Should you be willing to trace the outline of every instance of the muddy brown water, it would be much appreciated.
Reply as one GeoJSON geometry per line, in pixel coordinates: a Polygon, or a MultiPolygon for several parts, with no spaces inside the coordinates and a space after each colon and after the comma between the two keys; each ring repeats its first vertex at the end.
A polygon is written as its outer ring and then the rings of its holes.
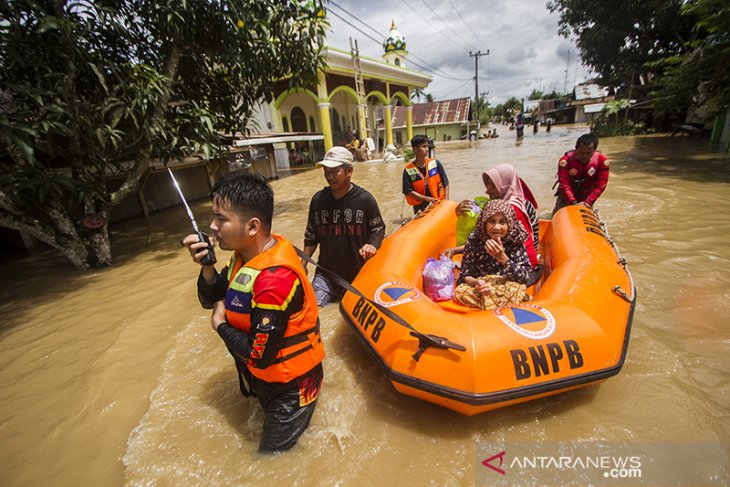
{"type": "MultiPolygon", "coordinates": [[[[468,418],[430,404],[397,394],[357,341],[334,305],[320,312],[326,351],[324,388],[312,424],[295,449],[283,455],[261,456],[256,453],[263,416],[256,402],[240,397],[232,361],[195,298],[195,267],[177,241],[188,231],[182,207],[153,214],[149,230],[142,218],[113,227],[114,267],[79,273],[53,252],[5,257],[1,263],[0,342],[0,484],[5,485],[252,485],[266,481],[284,485],[472,485],[475,479],[477,444],[488,441],[579,440],[624,441],[730,441],[729,401],[730,301],[730,157],[706,151],[706,141],[658,136],[605,138],[599,146],[612,160],[609,187],[597,204],[637,283],[638,299],[627,360],[620,374],[599,385],[468,418]]],[[[520,144],[504,129],[501,138],[437,147],[437,155],[444,163],[450,179],[452,200],[483,194],[480,172],[488,165],[512,163],[531,186],[543,210],[553,208],[552,186],[558,158],[584,129],[555,127],[550,134],[527,135],[520,144]]],[[[319,170],[300,172],[273,182],[276,198],[275,231],[301,245],[309,197],[326,184],[319,170]]],[[[357,164],[352,180],[373,192],[389,225],[410,213],[400,197],[401,163],[357,164]]],[[[203,200],[192,205],[200,222],[210,221],[210,203],[203,200]]]]}

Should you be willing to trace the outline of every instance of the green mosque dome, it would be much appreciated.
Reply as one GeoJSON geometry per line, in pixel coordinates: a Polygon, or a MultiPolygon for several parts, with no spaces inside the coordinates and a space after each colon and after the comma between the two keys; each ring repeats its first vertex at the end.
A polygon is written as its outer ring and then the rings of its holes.
{"type": "Polygon", "coordinates": [[[393,20],[392,23],[389,36],[384,40],[383,45],[385,53],[396,51],[406,51],[406,41],[402,34],[398,31],[393,20]]]}

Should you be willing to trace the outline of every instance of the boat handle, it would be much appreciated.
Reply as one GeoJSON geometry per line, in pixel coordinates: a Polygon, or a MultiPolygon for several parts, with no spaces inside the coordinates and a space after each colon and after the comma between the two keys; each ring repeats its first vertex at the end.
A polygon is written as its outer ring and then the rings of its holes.
{"type": "Polygon", "coordinates": [[[459,351],[466,351],[466,347],[464,346],[450,341],[446,338],[430,334],[424,334],[411,330],[410,335],[419,339],[419,348],[412,356],[414,360],[418,362],[424,351],[429,347],[434,347],[444,349],[453,349],[459,351]]]}
{"type": "Polygon", "coordinates": [[[617,285],[612,288],[612,291],[626,301],[630,303],[631,303],[631,300],[626,292],[624,290],[623,291],[619,285],[617,285]]]}

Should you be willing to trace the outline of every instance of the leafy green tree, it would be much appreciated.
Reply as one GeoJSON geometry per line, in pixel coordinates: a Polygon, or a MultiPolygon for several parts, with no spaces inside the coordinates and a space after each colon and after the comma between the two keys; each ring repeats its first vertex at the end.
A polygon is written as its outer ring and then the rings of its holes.
{"type": "Polygon", "coordinates": [[[547,7],[550,11],[560,13],[559,33],[566,37],[575,36],[583,63],[598,73],[603,84],[610,86],[626,86],[630,94],[637,78],[649,79],[653,73],[647,67],[649,63],[683,53],[686,40],[690,37],[694,21],[689,17],[680,14],[684,0],[660,0],[649,2],[638,0],[626,0],[619,2],[607,2],[603,0],[553,0],[548,2],[547,7]]]}
{"type": "MultiPolygon", "coordinates": [[[[493,113],[493,109],[490,106],[485,94],[481,94],[479,102],[479,111],[478,118],[482,125],[487,124],[493,113]]],[[[472,113],[475,113],[476,107],[474,101],[471,101],[471,107],[472,113]]]]}
{"type": "Polygon", "coordinates": [[[493,111],[493,115],[498,117],[503,120],[509,120],[512,115],[515,108],[522,108],[522,101],[514,96],[508,99],[508,100],[501,104],[496,105],[493,111]]]}
{"type": "Polygon", "coordinates": [[[656,63],[655,67],[663,68],[663,75],[659,81],[659,89],[653,94],[656,99],[657,107],[666,111],[683,111],[693,105],[708,105],[711,112],[730,109],[730,41],[730,4],[722,0],[692,0],[685,3],[682,8],[682,15],[697,19],[692,37],[685,42],[686,54],[666,58],[656,63]]]}
{"type": "Polygon", "coordinates": [[[61,251],[78,268],[110,265],[112,259],[107,227],[88,235],[76,223],[83,214],[94,213],[108,219],[110,209],[133,191],[156,159],[166,163],[195,153],[214,159],[225,151],[219,132],[246,131],[254,107],[262,99],[272,98],[275,81],[284,79],[292,86],[311,86],[322,63],[317,42],[324,30],[321,4],[273,0],[97,0],[5,0],[0,7],[0,226],[20,230],[61,251]],[[122,185],[110,191],[107,179],[113,174],[125,176],[122,185]]]}
{"type": "Polygon", "coordinates": [[[564,98],[567,95],[560,93],[559,93],[555,90],[554,90],[550,93],[544,94],[542,98],[544,100],[548,100],[564,98]]]}
{"type": "Polygon", "coordinates": [[[533,90],[529,96],[528,95],[528,100],[538,100],[543,99],[544,95],[544,93],[540,90],[533,89],[533,90]]]}

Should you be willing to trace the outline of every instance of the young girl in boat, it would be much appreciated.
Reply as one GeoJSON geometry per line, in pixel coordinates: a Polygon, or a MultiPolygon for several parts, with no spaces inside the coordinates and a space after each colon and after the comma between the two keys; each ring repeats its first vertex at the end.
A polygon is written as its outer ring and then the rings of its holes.
{"type": "MultiPolygon", "coordinates": [[[[525,248],[533,270],[538,269],[539,259],[537,254],[539,225],[537,214],[537,203],[528,186],[519,176],[515,168],[508,164],[501,164],[484,172],[482,176],[487,194],[493,200],[501,200],[508,201],[514,210],[517,220],[521,222],[529,237],[525,242],[525,248]]],[[[456,211],[457,216],[461,216],[474,206],[470,200],[464,200],[457,206],[456,211]]],[[[463,247],[458,246],[446,250],[446,255],[450,257],[463,251],[463,247]]]]}
{"type": "Polygon", "coordinates": [[[531,266],[525,247],[528,235],[522,224],[517,219],[511,204],[503,200],[490,200],[480,214],[474,231],[470,234],[464,249],[460,275],[457,288],[454,293],[455,299],[465,305],[485,309],[514,304],[524,300],[526,284],[531,271],[531,266]]]}

